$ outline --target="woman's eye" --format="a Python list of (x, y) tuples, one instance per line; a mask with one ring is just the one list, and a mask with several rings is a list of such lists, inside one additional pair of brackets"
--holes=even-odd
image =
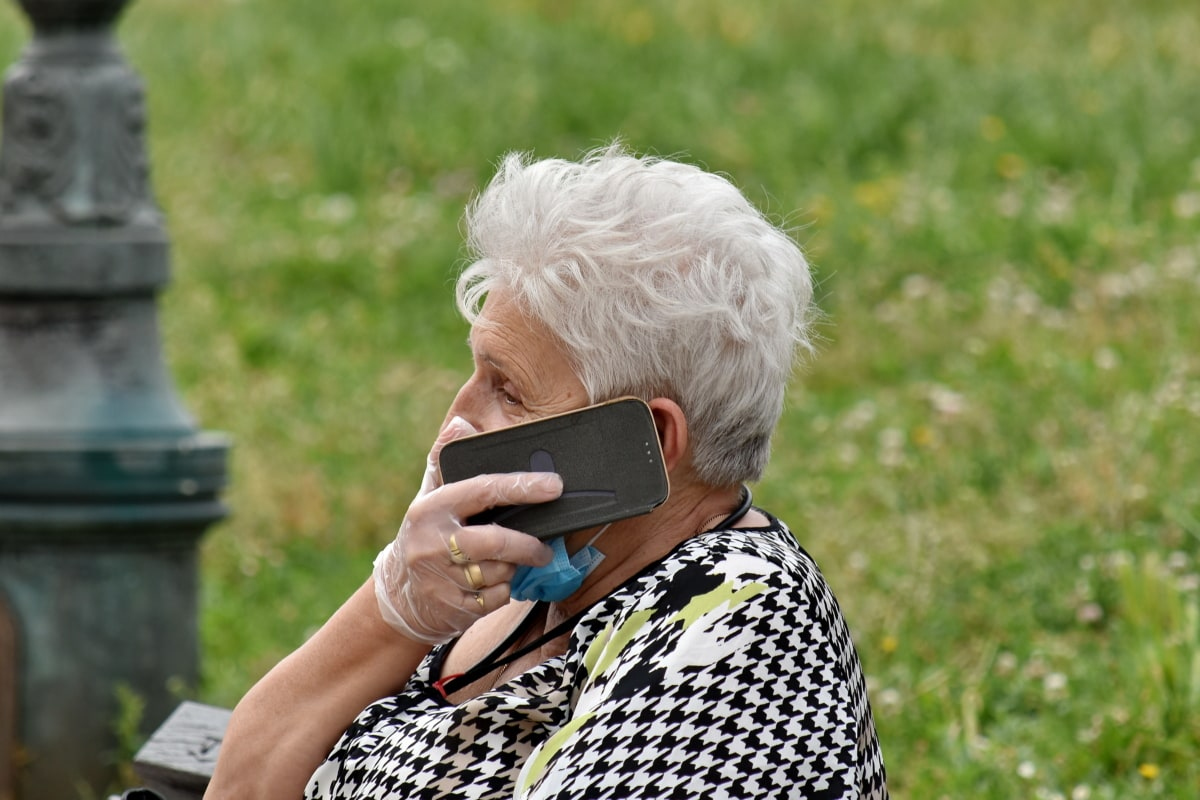
[(499, 392), (502, 400), (506, 405), (513, 406), (519, 406), (521, 403), (519, 399), (515, 396), (505, 387), (500, 387)]

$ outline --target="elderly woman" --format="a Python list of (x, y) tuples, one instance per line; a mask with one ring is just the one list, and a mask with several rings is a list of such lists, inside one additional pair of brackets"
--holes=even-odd
[[(689, 165), (631, 155), (614, 145), (576, 162), (507, 157), (489, 188), (467, 209), (468, 238), (477, 259), (457, 280), (457, 303), (471, 324), (472, 373), (455, 398), (430, 455), (429, 470), (394, 539), (379, 555), (372, 577), (313, 637), (256, 685), (236, 708), (207, 797), (409, 798), (887, 797), (884, 770), (858, 658), (838, 606), (816, 566), (781, 520), (751, 506), (746, 484), (762, 476), (797, 348), (807, 349), (812, 280), (797, 244), (762, 217), (729, 181)], [(532, 472), (481, 476), (440, 486), (436, 461), (445, 442), (469, 433), (490, 431), (625, 395), (643, 398), (652, 412), (670, 482), (670, 497), (653, 512), (567, 535), (553, 547), (516, 530), (467, 520), (490, 507), (550, 501), (563, 490), (558, 475)]]

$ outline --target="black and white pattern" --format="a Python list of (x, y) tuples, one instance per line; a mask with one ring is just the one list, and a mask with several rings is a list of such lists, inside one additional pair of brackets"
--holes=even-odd
[(773, 519), (771, 527), (709, 532), (689, 540), (593, 607), (574, 629), (567, 654), (549, 660), (495, 689), (457, 706), (446, 702), (432, 687), (437, 650), (425, 660), (402, 693), (368, 706), (309, 782), (306, 798), (517, 798), (527, 800), (582, 798), (887, 798), (884, 769), (859, 662), (838, 605), (817, 568), (783, 524)]

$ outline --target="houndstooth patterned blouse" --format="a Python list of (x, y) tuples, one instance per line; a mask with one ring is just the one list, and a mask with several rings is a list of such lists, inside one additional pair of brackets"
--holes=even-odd
[(305, 798), (517, 798), (524, 800), (583, 798), (887, 798), (885, 772), (859, 661), (835, 599), (816, 566), (783, 524), (772, 518), (770, 527), (707, 532), (687, 541), (591, 608), (573, 630), (567, 654), (548, 660), (495, 689), (454, 706), (434, 687), (447, 645), (433, 649), (401, 693), (366, 708), (310, 779)]

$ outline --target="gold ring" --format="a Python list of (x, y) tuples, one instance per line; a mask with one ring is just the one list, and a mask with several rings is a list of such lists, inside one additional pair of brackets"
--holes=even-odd
[(481, 592), (474, 592), (474, 598), (481, 610), (486, 610), (485, 602)]
[(481, 567), (477, 564), (472, 563), (463, 567), (463, 570), (469, 585), (472, 590), (477, 591), (485, 587), (485, 583)]
[(451, 534), (449, 538), (449, 547), (451, 558), (454, 563), (462, 564), (469, 563), (470, 559), (458, 546), (456, 540), (455, 535)]

